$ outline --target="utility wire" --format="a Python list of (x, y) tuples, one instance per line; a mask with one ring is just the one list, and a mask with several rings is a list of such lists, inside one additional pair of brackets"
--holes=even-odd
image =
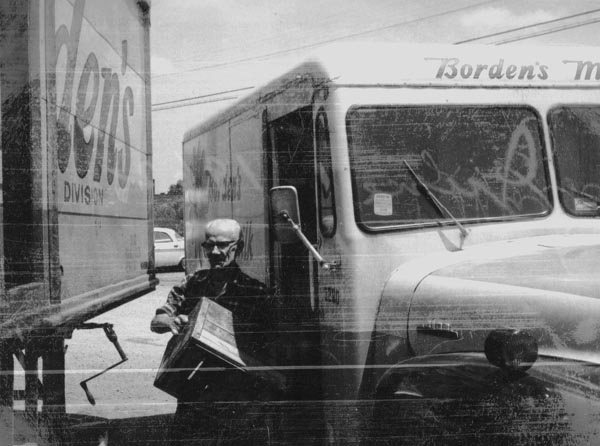
[[(239, 98), (236, 96), (228, 96), (230, 97), (217, 98), (208, 100), (191, 102), (187, 103), (155, 108), (153, 107), (152, 111), (154, 112), (172, 109), (179, 108), (196, 105), (218, 102), (236, 99)], [(212, 96), (221, 94), (223, 93), (215, 93), (209, 96)], [(253, 87), (248, 87), (244, 89), (255, 88)]]
[[(496, 37), (502, 35), (535, 27), (548, 24), (562, 21), (577, 17), (579, 17), (592, 14), (596, 12), (600, 12), (600, 8), (592, 10), (555, 19), (554, 19), (533, 24), (494, 33), (486, 35), (455, 42), (455, 44), (461, 44), (468, 43), (480, 40), (491, 37)], [(533, 35), (530, 37), (534, 37), (538, 35)]]
[[(507, 30), (487, 35), (455, 42), (455, 44), (462, 44), (484, 39), (484, 38), (495, 37), (502, 35), (551, 23), (567, 20), (575, 17), (579, 17), (592, 14), (596, 12), (600, 12), (600, 9), (596, 9), (585, 12), (547, 21), (537, 23)], [(568, 25), (543, 31), (496, 42), (495, 45), (500, 45), (528, 39), (585, 26), (596, 23), (600, 23), (600, 18), (584, 22), (580, 22), (572, 25)], [(252, 89), (255, 87), (245, 87), (239, 89), (217, 92), (195, 98), (183, 99), (156, 104), (153, 104), (153, 107), (165, 104), (189, 101), (199, 98), (215, 96), (232, 92)], [(154, 109), (152, 111), (158, 111), (186, 106), (237, 99), (237, 96), (233, 96), (214, 100), (189, 103), (164, 108)], [(294, 51), (295, 49), (283, 50), (283, 52)], [(231, 63), (237, 63), (237, 61)]]
[[(282, 40), (286, 37), (292, 36), (292, 39), (298, 41), (297, 37), (299, 33), (306, 33), (306, 29), (290, 24), (283, 33), (278, 33), (275, 39), (270, 35), (264, 35), (257, 39), (253, 40), (244, 39), (242, 42), (239, 38), (232, 39), (228, 39), (227, 44), (223, 41), (221, 46), (226, 48), (230, 51), (238, 51), (245, 55), (248, 53), (248, 48), (252, 48), (276, 40)], [(177, 57), (169, 58), (174, 64), (185, 63), (189, 64), (195, 62), (207, 64), (219, 63), (218, 57), (222, 55), (223, 50), (220, 48), (214, 48), (203, 48)], [(327, 30), (333, 29), (333, 24), (338, 24), (340, 21), (340, 10), (329, 9), (319, 14), (318, 18), (319, 22), (313, 21), (312, 26), (316, 29), (323, 30), (314, 36), (323, 36)], [(403, 20), (409, 14), (414, 14), (416, 8), (405, 8), (401, 11)], [(384, 11), (383, 17), (392, 18), (389, 11)], [(383, 2), (393, 3), (395, 8), (397, 5), (395, 0), (383, 0)], [(349, 16), (350, 21), (356, 14), (355, 12)], [(364, 23), (363, 16), (360, 14), (361, 23)], [(274, 9), (271, 13), (279, 15)], [(356, 29), (355, 25), (349, 29)]]
[(586, 22), (582, 22), (572, 25), (568, 25), (563, 27), (542, 31), (536, 33), (505, 40), (496, 43), (496, 45), (501, 45), (537, 37), (554, 33), (585, 26), (596, 23), (600, 23), (600, 18), (596, 18), (598, 19), (593, 19)]
[(277, 51), (257, 56), (253, 56), (226, 62), (212, 64), (181, 71), (174, 73), (168, 73), (154, 76), (153, 79), (161, 78), (166, 76), (177, 75), (192, 72), (224, 67), (254, 60), (259, 60), (288, 53), (316, 47), (339, 41), (357, 37), (409, 24), (440, 17), (450, 14), (481, 6), (485, 4), (497, 2), (499, 0), (487, 0), (478, 3), (434, 14), (427, 16), (363, 31), (332, 38), (314, 43)]
[(242, 91), (254, 88), (255, 87), (244, 87), (242, 88), (234, 89), (221, 91), (219, 92), (198, 96), (174, 100), (163, 102), (152, 104), (152, 107), (159, 107), (161, 106), (175, 103), (191, 101), (197, 99), (201, 99), (218, 95)]

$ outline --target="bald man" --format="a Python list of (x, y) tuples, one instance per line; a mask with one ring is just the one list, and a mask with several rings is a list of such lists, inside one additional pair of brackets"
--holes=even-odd
[(159, 333), (171, 332), (175, 335), (180, 333), (182, 327), (188, 323), (188, 316), (199, 301), (200, 297), (209, 297), (234, 312), (243, 305), (245, 313), (251, 310), (249, 298), (262, 298), (268, 295), (268, 290), (264, 284), (244, 274), (236, 263), (237, 256), (242, 251), (244, 244), (241, 227), (237, 221), (230, 219), (217, 219), (211, 221), (206, 225), (205, 234), (205, 241), (201, 244), (209, 261), (210, 269), (206, 270), (200, 270), (189, 276), (178, 286), (173, 287), (167, 298), (167, 302), (157, 310), (151, 324), (152, 331)]
[[(164, 305), (158, 308), (151, 322), (151, 330), (157, 333), (171, 333), (177, 336), (188, 322), (188, 316), (203, 297), (211, 299), (233, 312), (235, 319), (268, 324), (270, 299), (273, 295), (264, 284), (243, 273), (236, 262), (237, 257), (243, 248), (242, 230), (238, 222), (231, 219), (217, 219), (209, 222), (205, 229), (205, 241), (201, 243), (210, 265), (210, 269), (199, 270), (185, 278), (181, 284), (172, 288)], [(219, 425), (231, 426), (231, 415), (235, 417), (243, 425), (237, 431), (237, 435), (246, 435), (243, 420), (238, 411), (236, 416), (233, 404), (226, 405), (210, 404), (213, 402), (255, 400), (261, 395), (253, 394), (253, 387), (239, 381), (239, 375), (224, 371), (219, 373), (217, 379), (202, 383), (202, 388), (195, 389), (184, 398), (179, 399), (171, 436), (175, 444), (212, 435), (222, 436), (215, 432)]]

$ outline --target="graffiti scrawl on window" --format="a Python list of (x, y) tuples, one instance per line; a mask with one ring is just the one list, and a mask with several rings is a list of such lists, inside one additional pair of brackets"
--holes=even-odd
[(547, 170), (544, 166), (544, 159), (539, 117), (531, 109), (511, 107), (489, 107), (429, 106), (425, 107), (358, 107), (351, 110), (347, 119), (355, 204), (360, 221), (367, 226), (383, 226), (440, 220), (436, 210), (422, 193), (407, 167), (411, 167), (435, 195), (458, 219), (483, 219), (542, 214), (549, 210)]

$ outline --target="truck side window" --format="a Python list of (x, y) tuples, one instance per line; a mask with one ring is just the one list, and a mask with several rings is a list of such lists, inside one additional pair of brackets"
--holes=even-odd
[(321, 108), (318, 113), (316, 119), (316, 144), (318, 168), (318, 192), (319, 202), (318, 206), (319, 216), (319, 223), (321, 232), (324, 237), (331, 237), (335, 234), (336, 226), (335, 200), (329, 132), (326, 112)]
[(595, 106), (572, 104), (562, 106), (552, 109), (549, 113), (549, 122), (556, 161), (560, 201), (565, 209), (570, 215), (583, 217), (597, 216), (600, 192), (600, 108)]

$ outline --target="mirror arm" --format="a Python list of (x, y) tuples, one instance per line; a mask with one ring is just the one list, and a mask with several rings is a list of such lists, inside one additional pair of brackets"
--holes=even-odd
[(336, 262), (327, 262), (320, 254), (317, 250), (310, 242), (303, 233), (299, 225), (295, 223), (286, 210), (282, 210), (278, 215), (288, 222), (303, 244), (310, 252), (315, 259), (323, 269), (328, 270), (338, 267), (340, 265)]

